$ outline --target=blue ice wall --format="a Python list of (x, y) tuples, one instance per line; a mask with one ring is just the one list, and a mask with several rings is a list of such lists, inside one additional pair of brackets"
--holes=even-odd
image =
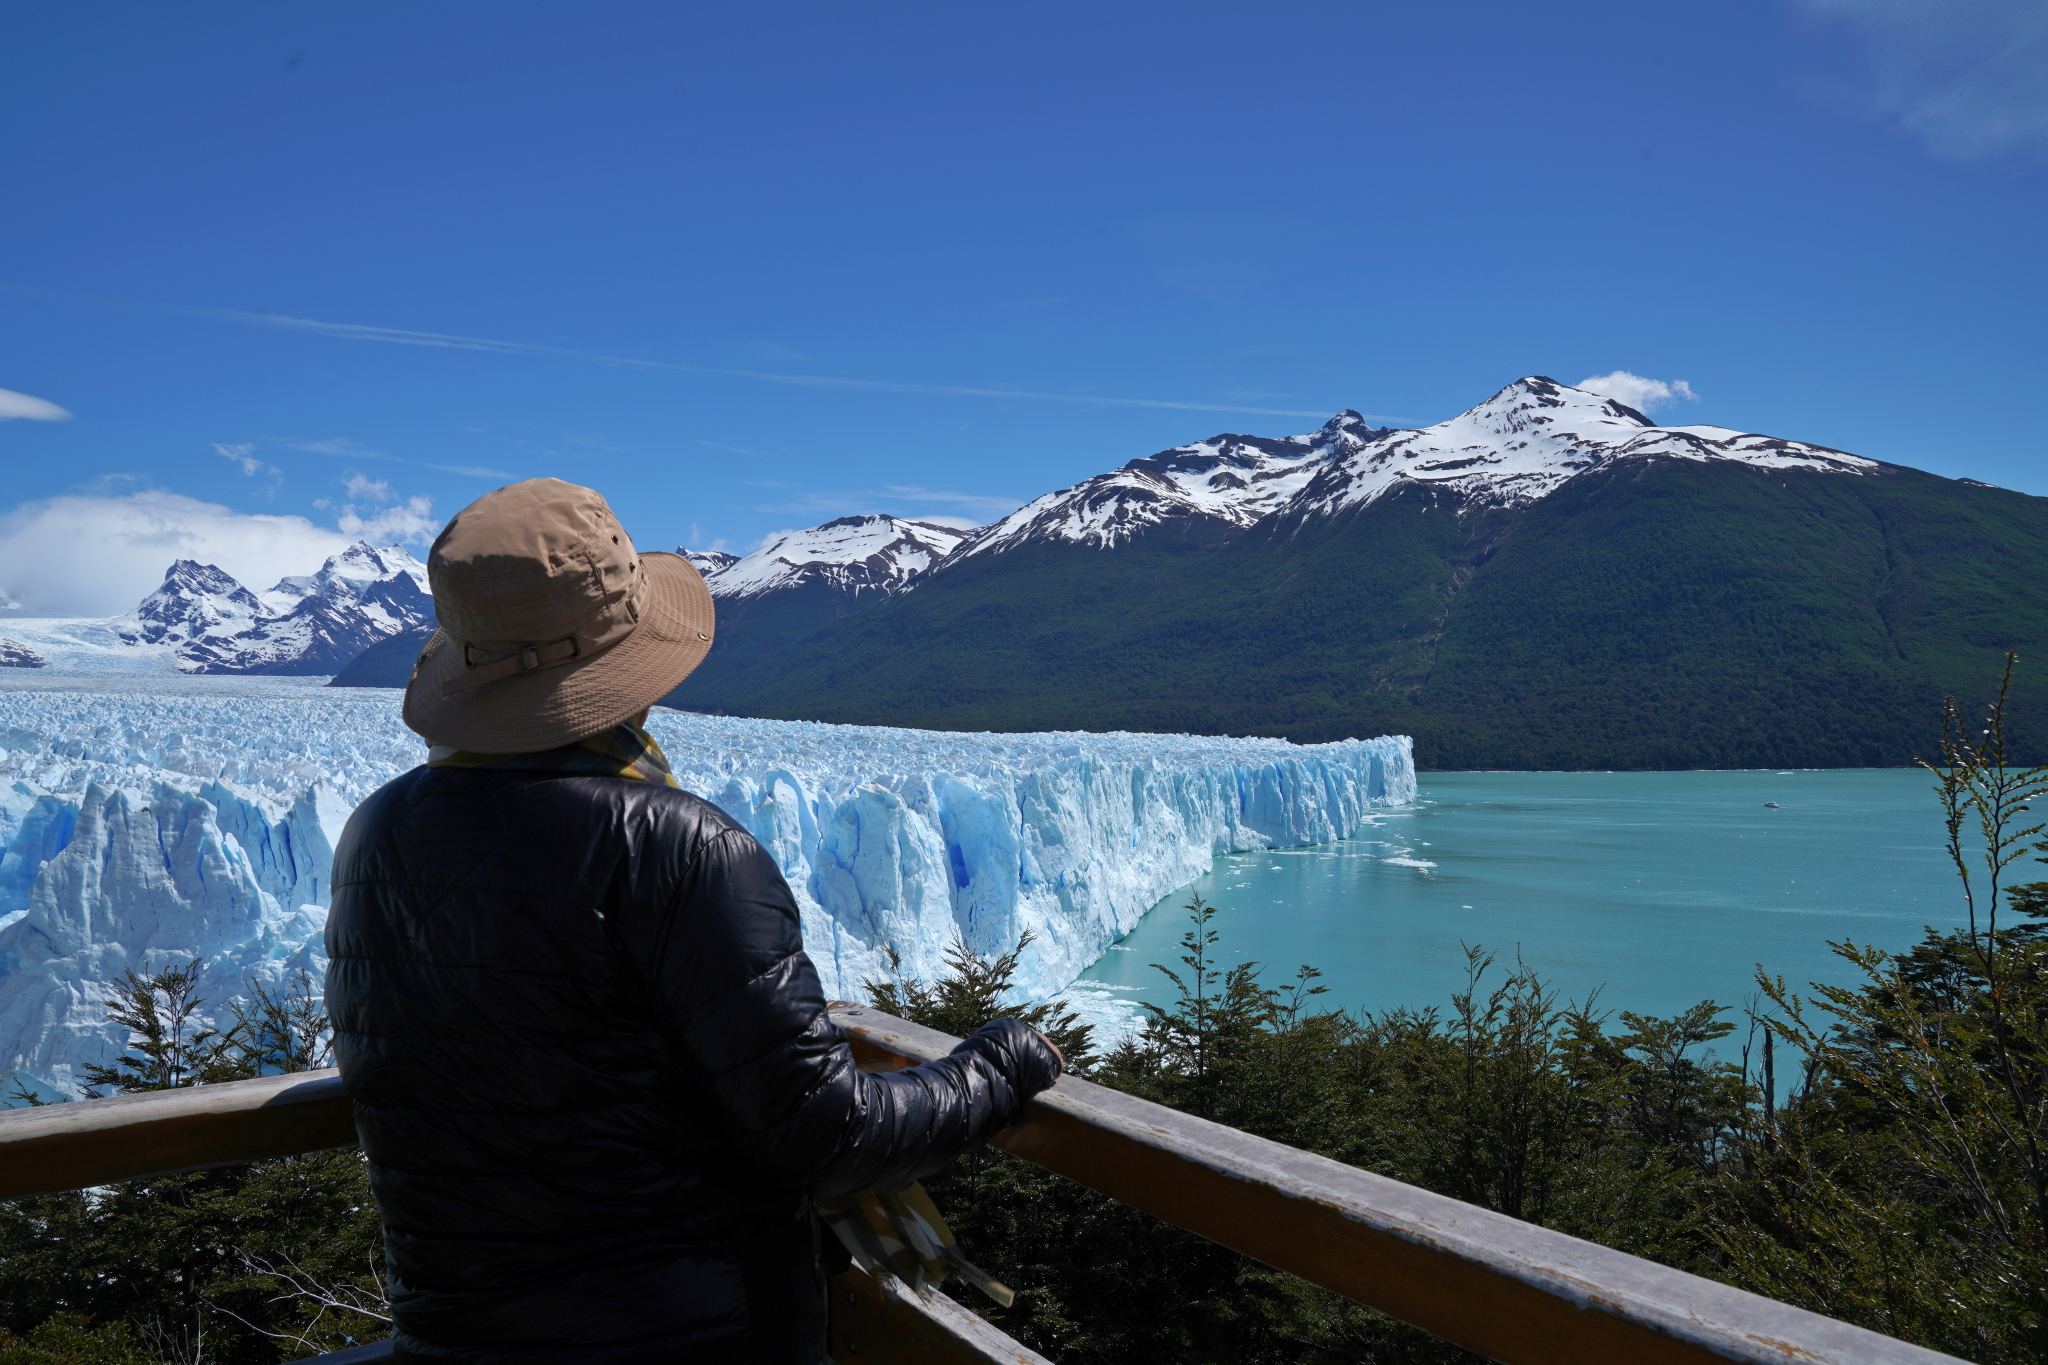
[[(778, 861), (802, 908), (806, 944), (831, 994), (856, 998), (896, 951), (907, 976), (932, 977), (956, 934), (983, 954), (1003, 950), (1030, 931), (1019, 984), (1033, 998), (1059, 992), (1160, 899), (1205, 872), (1216, 853), (1332, 841), (1351, 833), (1369, 809), (1412, 801), (1415, 782), (1408, 739), (1385, 738), (1300, 747), (1280, 740), (1125, 734), (962, 734), (659, 714), (650, 723), (684, 784), (744, 823)], [(80, 1064), (111, 1059), (126, 1041), (104, 1022), (106, 989), (128, 966), (143, 972), (201, 957), (209, 963), (202, 992), (219, 1010), (254, 978), (271, 984), (302, 968), (318, 973), (331, 849), (350, 810), (374, 788), (424, 759), (422, 743), (399, 724), (397, 694), (303, 688), (224, 694), (132, 690), (0, 691), (0, 1077), (15, 1073), (50, 1094), (74, 1093)]]

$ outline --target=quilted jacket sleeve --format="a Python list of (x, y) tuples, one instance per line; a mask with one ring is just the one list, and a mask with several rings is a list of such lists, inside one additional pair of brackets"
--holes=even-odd
[(798, 910), (788, 886), (768, 854), (743, 829), (727, 828), (699, 845), (650, 946), (665, 1034), (687, 1070), (706, 1078), (724, 1130), (755, 1166), (817, 1195), (902, 1186), (1013, 1122), (1027, 1099), (1053, 1082), (1061, 1067), (1056, 1053), (1038, 1032), (1012, 1019), (992, 1022), (939, 1061), (885, 1076), (859, 1072), (844, 1034), (829, 1018), (815, 969), (803, 950)]

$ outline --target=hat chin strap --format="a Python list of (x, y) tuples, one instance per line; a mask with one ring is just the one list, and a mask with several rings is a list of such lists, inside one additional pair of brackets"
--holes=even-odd
[(511, 643), (498, 642), (478, 643), (450, 639), (459, 648), (464, 670), (445, 681), (440, 690), (444, 697), (493, 681), (593, 657), (623, 641), (636, 628), (641, 618), (636, 598), (626, 598), (604, 608), (567, 635), (551, 641)]

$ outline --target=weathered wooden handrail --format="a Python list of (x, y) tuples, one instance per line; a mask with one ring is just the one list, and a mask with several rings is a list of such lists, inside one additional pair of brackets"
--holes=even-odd
[(330, 1069), (243, 1081), (0, 1111), (0, 1198), (85, 1187), (356, 1144), (353, 1113), (336, 1070)]
[[(993, 1144), (1214, 1241), (1509, 1365), (1651, 1365), (1733, 1361), (1773, 1365), (1957, 1365), (1955, 1358), (1518, 1220), (1079, 1080), (1066, 1078), (1034, 1101), (1027, 1120), (997, 1136)], [(836, 1010), (866, 1067), (911, 1065), (945, 1055), (957, 1040), (871, 1010)]]
[[(336, 1070), (326, 1070), (120, 1097), (0, 1111), (0, 1198), (73, 1189), (150, 1176), (159, 1176), (357, 1144), (352, 1109)], [(882, 1283), (853, 1268), (829, 1282), (831, 1358), (841, 1365), (877, 1365), (914, 1360), (926, 1365), (1050, 1365), (1043, 1359), (937, 1289), (918, 1297), (897, 1281)], [(385, 1340), (316, 1358), (323, 1365), (371, 1365), (391, 1358), (392, 1344)]]
[[(1732, 1361), (1771, 1365), (1954, 1365), (1954, 1358), (1495, 1213), (1069, 1077), (1035, 1100), (1025, 1121), (997, 1136), (996, 1145), (1189, 1230), (1510, 1365), (1646, 1365)], [(0, 1113), (0, 1197), (96, 1184), (354, 1143), (352, 1116), (334, 1071)], [(865, 1067), (884, 1069), (942, 1057), (957, 1040), (871, 1010), (835, 1010)]]

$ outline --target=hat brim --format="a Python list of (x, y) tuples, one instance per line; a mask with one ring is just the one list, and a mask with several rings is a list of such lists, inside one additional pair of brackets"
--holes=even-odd
[(587, 658), (506, 677), (450, 693), (443, 690), (465, 670), (461, 653), (438, 628), (421, 651), (406, 691), (402, 716), (407, 726), (433, 743), (481, 753), (524, 753), (559, 747), (618, 725), (666, 695), (694, 670), (711, 648), (715, 631), (715, 604), (698, 570), (680, 555), (644, 551), (639, 556), (645, 580), (637, 625), (619, 644)]

